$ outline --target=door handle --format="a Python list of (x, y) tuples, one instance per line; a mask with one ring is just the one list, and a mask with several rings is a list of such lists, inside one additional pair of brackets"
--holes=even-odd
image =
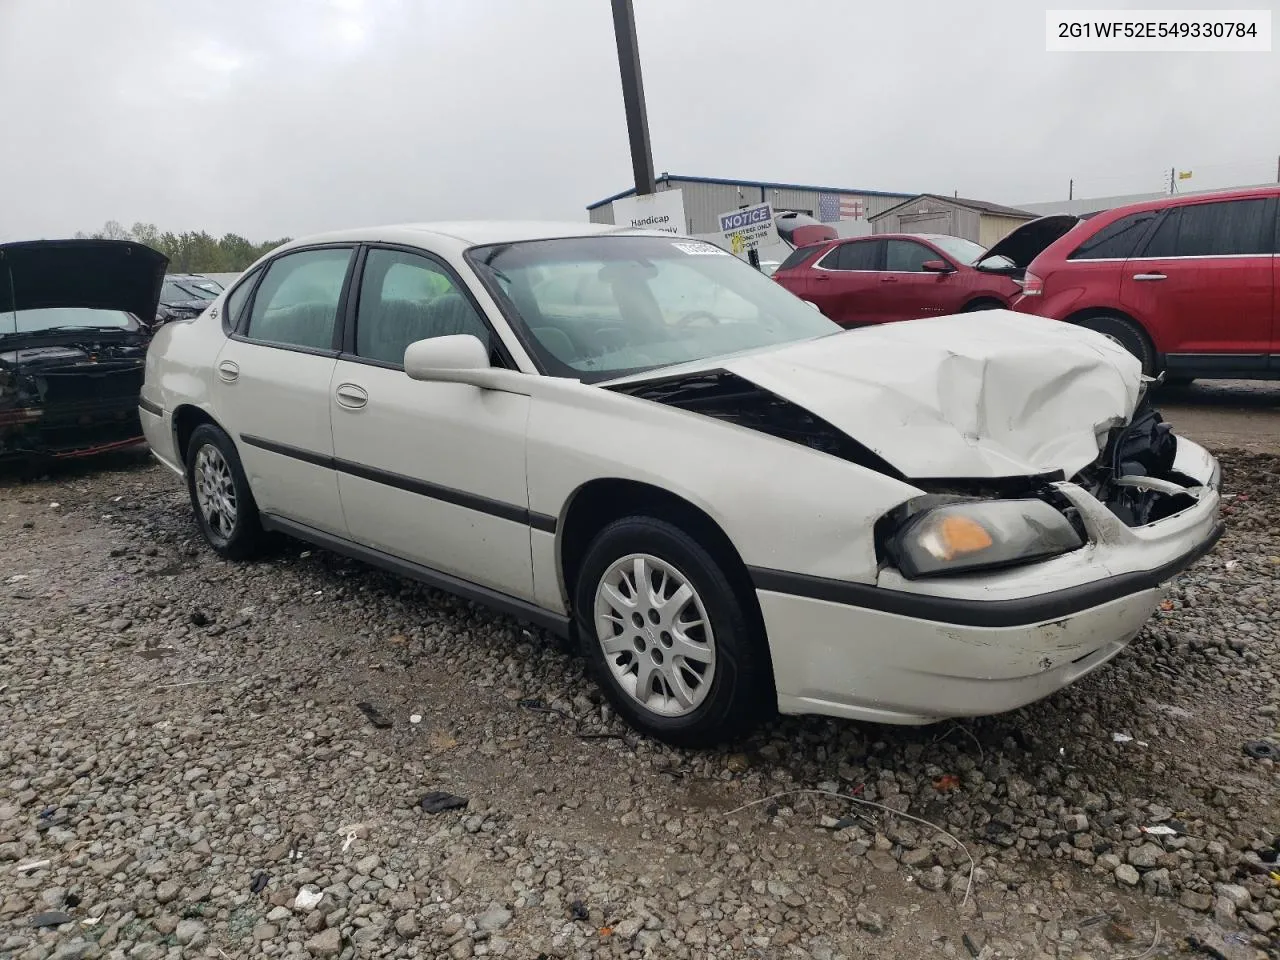
[(349, 383), (342, 383), (336, 389), (335, 394), (337, 402), (342, 406), (353, 409), (363, 408), (368, 403), (368, 396), (367, 391), (357, 385)]
[(238, 365), (231, 361), (223, 361), (218, 364), (217, 370), (219, 378), (228, 383), (234, 382), (238, 379), (239, 371)]
[(898, 282), (898, 278), (890, 276), (884, 276), (880, 278), (882, 282)]
[(827, 282), (830, 278), (824, 274), (818, 273), (820, 274), (815, 274), (814, 279), (816, 281)]
[(1133, 276), (1133, 280), (1138, 281), (1159, 281), (1167, 279), (1167, 275), (1160, 273), (1140, 273)]

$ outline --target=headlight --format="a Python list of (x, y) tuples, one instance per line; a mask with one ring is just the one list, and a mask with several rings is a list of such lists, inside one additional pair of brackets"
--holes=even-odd
[(1050, 504), (1036, 499), (994, 501), (967, 501), (927, 509), (908, 517), (888, 540), (886, 549), (890, 559), (905, 577), (910, 579), (1021, 564), (1062, 554), (1083, 546), (1083, 539), (1067, 518)]

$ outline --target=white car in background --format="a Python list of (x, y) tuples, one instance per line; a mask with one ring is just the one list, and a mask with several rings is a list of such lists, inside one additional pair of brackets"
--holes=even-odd
[(998, 311), (845, 331), (746, 264), (710, 244), (663, 234), (584, 224), (456, 223), (355, 230), (294, 241), (265, 256), (198, 318), (165, 325), (149, 347), (140, 413), (154, 455), (186, 480), (203, 535), (222, 557), (248, 557), (266, 531), (280, 531), (474, 599), (578, 641), (605, 693), (633, 726), (678, 745), (730, 739), (774, 710), (905, 724), (1005, 711), (1046, 696), (1107, 662), (1137, 633), (1157, 605), (1160, 585), (1209, 549), (1220, 532), (1217, 462), (1196, 444), (1174, 437), (1147, 406), (1137, 360), (1101, 336), (1071, 325)]

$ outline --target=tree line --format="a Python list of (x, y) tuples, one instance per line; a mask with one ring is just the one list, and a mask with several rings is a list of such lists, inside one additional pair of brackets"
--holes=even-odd
[(131, 240), (142, 243), (166, 255), (170, 259), (169, 271), (184, 273), (228, 273), (242, 271), (262, 255), (289, 240), (285, 238), (255, 244), (243, 237), (232, 233), (216, 238), (205, 231), (176, 233), (172, 231), (161, 232), (155, 224), (137, 222), (129, 229), (125, 229), (118, 221), (110, 220), (98, 231), (91, 233), (77, 232), (74, 237), (81, 239)]

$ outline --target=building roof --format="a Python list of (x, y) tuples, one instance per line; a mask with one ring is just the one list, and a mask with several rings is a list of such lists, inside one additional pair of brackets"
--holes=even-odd
[(878, 219), (898, 210), (902, 207), (923, 199), (930, 199), (975, 210), (982, 213), (1026, 219), (1034, 219), (1039, 215), (1028, 211), (984, 201), (925, 193), (913, 196), (896, 205), (866, 218), (870, 221)]
[[(691, 176), (664, 172), (656, 178), (659, 183), (673, 181), (771, 189), (782, 189), (868, 196), (893, 197), (912, 199), (919, 196), (905, 193), (863, 189), (774, 182)], [(588, 205), (586, 210), (592, 210), (610, 203), (616, 200), (634, 195), (637, 191), (633, 187)]]

